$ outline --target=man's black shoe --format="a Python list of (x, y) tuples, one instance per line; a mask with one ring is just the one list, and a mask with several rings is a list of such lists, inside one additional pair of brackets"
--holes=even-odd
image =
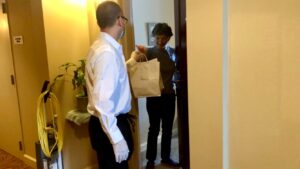
[(154, 161), (148, 161), (146, 165), (145, 169), (154, 169), (155, 168), (155, 164)]
[(162, 161), (161, 159), (161, 164), (173, 167), (180, 167), (179, 163), (176, 162), (171, 159), (163, 159)]

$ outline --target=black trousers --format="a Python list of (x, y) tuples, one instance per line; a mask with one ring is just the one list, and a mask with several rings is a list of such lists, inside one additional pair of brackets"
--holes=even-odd
[(103, 130), (101, 126), (100, 122), (98, 118), (94, 116), (91, 116), (89, 123), (89, 131), (90, 139), (92, 147), (97, 153), (98, 162), (99, 166), (100, 169), (128, 169), (128, 161), (130, 158), (132, 154), (133, 150), (133, 141), (130, 126), (128, 119), (128, 114), (123, 114), (125, 115), (121, 115), (117, 116), (117, 125), (123, 135), (123, 136), (127, 143), (130, 153), (129, 151), (129, 156), (127, 160), (120, 163), (115, 162), (115, 157), (112, 145), (109, 139)]
[(160, 128), (160, 122), (162, 122), (162, 131), (161, 154), (161, 158), (165, 160), (170, 158), (171, 146), (172, 132), (173, 124), (175, 113), (175, 94), (163, 94), (159, 97), (151, 97), (147, 98), (146, 105), (146, 106), (148, 113), (150, 126), (149, 128), (147, 144), (147, 149), (146, 158), (150, 161), (155, 161), (157, 153), (157, 139), (159, 134)]

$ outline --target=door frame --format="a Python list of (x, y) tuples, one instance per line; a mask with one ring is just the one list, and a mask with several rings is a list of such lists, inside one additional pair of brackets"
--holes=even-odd
[(190, 169), (190, 162), (189, 139), (189, 134), (188, 111), (188, 90), (187, 85), (188, 87), (187, 74), (187, 53), (186, 40), (187, 42), (186, 35), (186, 0), (174, 0), (175, 24), (175, 42), (176, 46), (175, 50), (176, 54), (179, 58), (179, 62), (178, 65), (180, 74), (180, 78), (179, 85), (176, 92), (177, 93), (178, 123), (178, 127), (179, 149), (179, 157), (180, 163), (183, 169)]

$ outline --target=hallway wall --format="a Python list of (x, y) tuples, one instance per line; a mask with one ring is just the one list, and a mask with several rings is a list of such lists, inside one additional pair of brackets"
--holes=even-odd
[[(300, 37), (300, 15), (299, 10), (300, 2), (293, 0), (282, 1), (260, 0), (249, 0), (243, 1), (229, 0), (228, 37), (229, 49), (229, 125), (229, 145), (225, 145), (229, 150), (229, 169), (243, 169), (247, 168), (254, 169), (298, 169), (300, 165), (299, 144), (300, 138), (299, 134), (300, 122), (299, 106), (300, 94), (300, 59), (299, 55)], [(223, 168), (222, 145), (222, 112), (222, 67), (223, 33), (222, 29), (223, 19), (223, 1), (215, 0), (211, 1), (187, 0), (187, 30), (189, 110), (190, 146), (191, 168), (219, 169)]]
[(259, 169), (296, 169), (300, 168), (300, 148), (299, 144), (300, 140), (300, 110), (299, 106), (300, 96), (300, 54), (299, 50), (300, 42), (300, 15), (299, 11), (300, 5), (300, 1), (289, 0), (283, 1), (261, 0), (230, 0), (229, 13), (229, 31), (230, 81), (229, 138), (229, 149), (230, 169), (252, 168)]
[[(50, 79), (53, 81), (56, 76), (61, 73), (64, 73), (64, 69), (59, 67), (63, 64), (69, 62), (79, 64), (78, 60), (85, 58), (90, 45), (90, 35), (88, 11), (88, 6), (86, 1), (78, 1), (72, 0), (68, 1), (54, 0), (49, 1), (47, 0), (43, 0), (43, 16), (45, 28), (45, 36), (47, 48), (47, 53), (49, 68)], [(90, 145), (88, 130), (88, 125), (86, 124), (79, 126), (74, 123), (64, 120), (64, 136), (63, 159), (64, 168), (69, 169), (78, 169), (95, 167), (97, 163), (95, 154)], [(57, 81), (54, 90), (60, 102), (61, 107), (61, 111), (64, 117), (70, 110), (75, 109), (75, 95), (72, 84), (72, 71), (70, 71), (67, 76)]]
[(187, 0), (186, 2), (187, 10), (187, 58), (188, 80), (188, 99), (189, 121), (190, 151), (190, 169), (222, 169), (222, 46), (222, 5), (223, 0)]

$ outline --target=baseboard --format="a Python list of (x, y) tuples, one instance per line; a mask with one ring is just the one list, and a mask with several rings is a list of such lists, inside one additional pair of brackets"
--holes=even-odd
[(33, 157), (27, 154), (24, 154), (23, 157), (23, 161), (28, 165), (34, 168), (36, 168), (36, 159)]
[(98, 169), (98, 165), (96, 164), (94, 165), (85, 167), (84, 169)]

